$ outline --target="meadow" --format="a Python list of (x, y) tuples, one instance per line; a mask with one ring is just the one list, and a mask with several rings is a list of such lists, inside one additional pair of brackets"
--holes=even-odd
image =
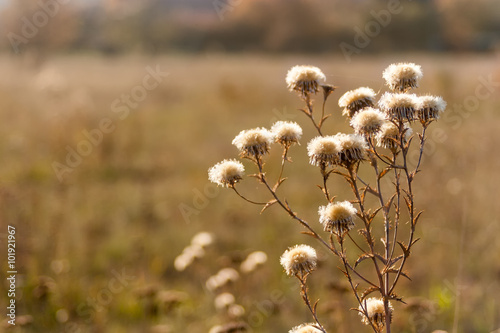
[[(333, 114), (324, 125), (328, 133), (350, 130), (336, 101), (344, 92), (364, 85), (385, 92), (381, 72), (392, 62), (406, 61), (421, 64), (424, 74), (418, 94), (430, 93), (441, 96), (449, 103), (445, 116), (430, 128), (428, 147), (416, 185), (417, 205), (425, 211), (417, 231), (421, 241), (416, 245), (407, 269), (412, 281), (401, 281), (399, 292), (408, 304), (396, 304), (393, 328), (398, 332), (493, 332), (500, 329), (500, 241), (498, 193), (500, 98), (500, 64), (497, 54), (419, 54), (359, 55), (349, 64), (340, 56), (288, 55), (284, 56), (202, 54), (192, 55), (100, 57), (93, 55), (53, 56), (38, 65), (25, 58), (0, 55), (0, 223), (2, 273), (6, 271), (6, 241), (8, 224), (16, 227), (17, 303), (18, 326), (11, 328), (2, 317), (1, 329), (11, 332), (208, 332), (210, 327), (236, 320), (214, 306), (215, 293), (207, 289), (205, 281), (224, 267), (238, 268), (249, 252), (265, 251), (269, 260), (252, 273), (241, 274), (238, 280), (222, 289), (233, 294), (246, 311), (238, 320), (247, 322), (252, 332), (286, 332), (292, 327), (310, 319), (299, 296), (296, 281), (286, 278), (278, 258), (287, 247), (302, 242), (320, 248), (313, 239), (300, 233), (302, 227), (274, 206), (259, 216), (260, 209), (237, 198), (233, 192), (209, 184), (206, 170), (222, 159), (238, 156), (230, 141), (242, 130), (260, 126), (270, 127), (275, 120), (299, 121), (305, 131), (301, 144), (292, 150), (293, 166), (284, 190), (295, 209), (312, 221), (317, 221), (317, 204), (322, 198), (312, 180), (322, 181), (305, 157), (307, 144), (315, 130), (298, 108), (303, 107), (295, 94), (288, 92), (284, 81), (287, 70), (298, 63), (319, 66), (327, 76), (327, 82), (338, 87), (327, 103), (326, 112)], [(319, 299), (318, 312), (332, 332), (366, 331), (355, 312), (348, 309), (356, 305), (347, 290), (337, 259), (320, 254), (320, 270), (312, 278), (311, 294)], [(173, 263), (197, 232), (208, 231), (215, 237), (203, 256), (179, 272)], [(254, 199), (263, 194), (252, 181), (241, 186)], [(337, 196), (349, 195), (347, 186), (339, 181), (332, 185)], [(0, 307), (7, 307), (7, 284), (0, 284)], [(280, 159), (270, 158), (267, 165), (277, 173)]]

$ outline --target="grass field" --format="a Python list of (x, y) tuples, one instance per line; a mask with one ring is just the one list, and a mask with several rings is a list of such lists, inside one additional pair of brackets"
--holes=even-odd
[[(412, 306), (396, 305), (393, 329), (398, 332), (430, 332), (439, 329), (451, 332), (455, 323), (459, 332), (491, 332), (500, 328), (500, 241), (498, 191), (500, 100), (500, 64), (496, 55), (409, 55), (359, 56), (350, 65), (341, 57), (230, 55), (209, 54), (196, 56), (130, 57), (106, 58), (79, 55), (50, 58), (39, 68), (19, 58), (0, 56), (0, 219), (2, 244), (6, 241), (7, 225), (16, 226), (17, 304), (18, 325), (11, 332), (207, 332), (211, 326), (235, 320), (213, 306), (215, 294), (205, 288), (205, 281), (224, 267), (236, 267), (251, 251), (266, 251), (269, 261), (251, 274), (242, 274), (237, 282), (225, 287), (246, 310), (242, 318), (256, 332), (282, 332), (311, 319), (301, 301), (295, 281), (285, 277), (278, 259), (284, 249), (297, 243), (318, 244), (301, 232), (301, 227), (275, 206), (259, 216), (259, 208), (242, 201), (233, 193), (208, 184), (207, 169), (220, 160), (238, 155), (231, 141), (241, 130), (259, 126), (269, 127), (277, 119), (298, 121), (305, 130), (301, 145), (292, 149), (293, 167), (283, 191), (294, 208), (310, 221), (317, 222), (317, 207), (322, 195), (315, 185), (321, 179), (305, 158), (307, 142), (315, 135), (311, 123), (297, 109), (302, 106), (297, 96), (287, 91), (284, 81), (287, 70), (295, 64), (311, 64), (321, 68), (330, 82), (338, 87), (327, 104), (327, 112), (334, 114), (325, 125), (326, 132), (350, 131), (336, 101), (346, 91), (364, 85), (385, 92), (381, 73), (391, 62), (408, 61), (420, 64), (425, 74), (417, 93), (441, 95), (448, 103), (447, 115), (430, 128), (428, 151), (416, 183), (417, 203), (425, 212), (417, 234), (422, 238), (409, 261), (408, 270), (413, 282), (402, 281), (398, 292)], [(345, 284), (336, 259), (320, 255), (320, 269), (312, 277), (311, 294), (320, 300), (318, 312), (332, 332), (366, 331), (355, 312), (347, 310), (355, 305), (351, 294), (343, 292)], [(176, 271), (173, 262), (199, 230), (213, 233), (216, 242), (206, 249), (206, 255), (181, 272)], [(254, 182), (248, 181), (241, 188), (253, 198), (264, 194)], [(336, 195), (350, 199), (347, 187), (339, 181), (333, 183)], [(7, 307), (7, 284), (0, 285), (0, 307)], [(280, 154), (276, 150), (267, 165), (276, 172)], [(6, 246), (2, 245), (2, 270), (7, 272)], [(169, 75), (152, 75), (155, 70)]]

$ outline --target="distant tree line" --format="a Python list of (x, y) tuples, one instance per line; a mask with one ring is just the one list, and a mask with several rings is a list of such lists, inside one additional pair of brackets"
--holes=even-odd
[(472, 2), (465, 0), (393, 0), (351, 1), (337, 0), (328, 2), (319, 0), (226, 0), (186, 1), (174, 0), (114, 1), (112, 6), (105, 1), (86, 6), (78, 5), (68, 0), (21, 1), (13, 0), (0, 14), (1, 49), (16, 52), (33, 51), (43, 53), (53, 52), (94, 51), (106, 54), (116, 54), (133, 51), (148, 53), (221, 51), (228, 52), (298, 52), (303, 53), (342, 52), (356, 52), (361, 49), (365, 52), (408, 51), (412, 50), (431, 51), (459, 50), (464, 51), (485, 51), (498, 48), (500, 44), (500, 0), (477, 0)]

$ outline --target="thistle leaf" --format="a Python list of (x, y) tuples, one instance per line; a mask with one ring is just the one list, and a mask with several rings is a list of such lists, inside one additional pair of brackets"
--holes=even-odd
[(268, 201), (262, 209), (260, 213), (261, 214), (268, 208), (274, 204), (278, 202), (277, 201), (276, 199), (271, 199), (273, 200)]
[(402, 259), (403, 258), (405, 257), (402, 255), (401, 255), (397, 257), (392, 259), (390, 262), (391, 267), (392, 266)]
[(386, 175), (392, 168), (393, 167), (389, 167), (385, 168), (378, 176), (378, 179), (380, 179)]
[(373, 286), (365, 290), (364, 291), (360, 297), (360, 300), (363, 301), (367, 296), (376, 291), (378, 291), (380, 290), (379, 287), (375, 287)]
[(311, 236), (315, 238), (317, 238), (317, 236), (313, 233), (309, 231), (301, 231), (301, 234), (303, 234)]
[(410, 252), (408, 247), (404, 245), (404, 243), (400, 241), (397, 241), (397, 242), (400, 246), (403, 251), (404, 257), (406, 258), (410, 256)]
[(373, 258), (373, 255), (369, 254), (363, 254), (359, 256), (354, 265), (354, 267), (355, 269), (358, 265), (359, 264), (363, 261), (370, 258)]
[(286, 180), (288, 179), (286, 178), (281, 178), (275, 185), (273, 188), (273, 192), (276, 191), (279, 186)]
[(375, 253), (374, 256), (378, 259), (385, 265), (387, 265), (387, 260), (381, 255), (377, 253)]

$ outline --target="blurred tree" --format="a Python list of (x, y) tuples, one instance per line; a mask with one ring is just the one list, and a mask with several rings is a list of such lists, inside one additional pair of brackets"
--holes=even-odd
[[(364, 0), (350, 1), (334, 0), (327, 2), (319, 0), (258, 0), (246, 1), (216, 0), (212, 1), (200, 0), (105, 0), (86, 2), (68, 2), (62, 5), (56, 0), (32, 0), (20, 1), (12, 0), (1, 14), (0, 28), (8, 38), (3, 40), (4, 46), (14, 51), (23, 50), (25, 54), (35, 54), (39, 60), (48, 52), (74, 50), (96, 50), (105, 54), (116, 54), (133, 50), (148, 53), (168, 52), (172, 50), (191, 52), (218, 50), (233, 52), (257, 51), (262, 52), (339, 52), (339, 44), (343, 42), (352, 44), (357, 30), (363, 30), (378, 19), (373, 14), (389, 9), (388, 1), (379, 0), (369, 1)], [(500, 2), (496, 0), (478, 0), (472, 7), (464, 0), (421, 0), (407, 1), (401, 0), (399, 4), (404, 10), (390, 16), (390, 24), (381, 26), (380, 32), (363, 48), (363, 52), (465, 50), (487, 50), (495, 48), (500, 42)]]
[(77, 38), (79, 31), (79, 11), (70, 3), (60, 3), (57, 1), (46, 1), (44, 2), (32, 0), (26, 1), (14, 1), (10, 2), (1, 14), (1, 21), (6, 34), (9, 46), (13, 52), (33, 55), (37, 63), (42, 62), (47, 53), (55, 50), (66, 49), (71, 49), (73, 43)]

